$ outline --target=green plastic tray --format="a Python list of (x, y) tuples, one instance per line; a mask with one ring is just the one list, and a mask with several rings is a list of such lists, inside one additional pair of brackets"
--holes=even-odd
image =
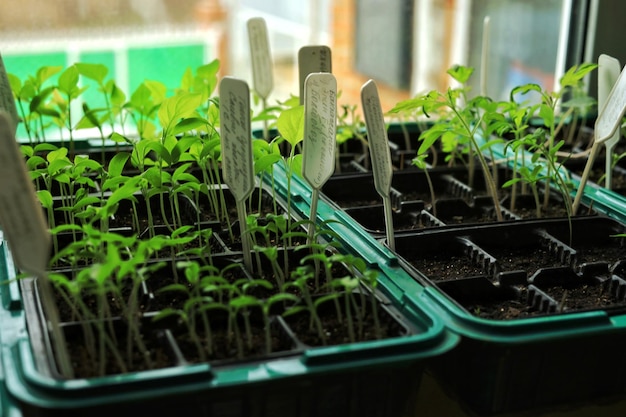
[[(345, 242), (352, 242), (350, 247), (394, 278), (392, 283), (385, 281), (387, 291), (401, 297), (412, 299), (415, 304), (441, 318), (448, 329), (461, 337), (460, 343), (445, 354), (434, 357), (428, 363), (428, 367), (451, 396), (458, 399), (473, 412), (481, 414), (493, 414), (518, 410), (541, 409), (554, 405), (577, 404), (624, 395), (626, 391), (625, 366), (619, 358), (626, 345), (626, 314), (624, 310), (610, 311), (598, 310), (504, 321), (485, 319), (472, 315), (458, 303), (381, 242), (376, 242), (358, 223), (332, 202), (322, 197), (318, 210), (318, 221), (329, 221)], [(304, 217), (308, 215), (307, 197), (312, 192), (303, 181), (299, 180), (297, 186), (291, 185), (295, 205)], [(425, 237), (419, 244), (427, 247), (435, 242), (438, 231), (421, 232)], [(622, 215), (615, 204), (615, 215), (609, 217), (620, 220)], [(452, 226), (444, 229), (452, 231), (462, 229)], [(421, 287), (417, 288), (414, 282), (419, 282)], [(480, 232), (482, 226), (474, 226)]]
[[(370, 268), (379, 268), (380, 292), (387, 303), (409, 319), (417, 333), (405, 337), (327, 347), (308, 348), (301, 352), (264, 361), (250, 361), (220, 366), (205, 364), (179, 366), (164, 369), (97, 378), (62, 380), (39, 368), (33, 342), (41, 330), (28, 324), (24, 297), (29, 297), (29, 285), (16, 283), (16, 272), (6, 243), (2, 241), (3, 253), (0, 274), (0, 294), (2, 301), (0, 331), (2, 346), (3, 389), (9, 402), (17, 407), (13, 415), (36, 416), (108, 416), (114, 413), (151, 415), (228, 416), (381, 416), (399, 415), (415, 407), (420, 382), (427, 361), (452, 349), (459, 337), (447, 331), (442, 321), (428, 310), (423, 310), (415, 298), (405, 296), (405, 286), (416, 291), (424, 289), (404, 273), (397, 277), (370, 261)], [(379, 253), (381, 248), (370, 241), (360, 242), (360, 234), (350, 238), (360, 251)], [(293, 203), (295, 212), (302, 201), (296, 198)]]

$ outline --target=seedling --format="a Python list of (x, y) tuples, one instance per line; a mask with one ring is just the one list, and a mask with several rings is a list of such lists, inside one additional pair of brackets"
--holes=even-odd
[[(146, 305), (142, 296), (175, 294), (184, 301), (156, 312), (157, 319), (173, 318), (185, 328), (182, 338), (195, 346), (200, 361), (211, 360), (217, 348), (215, 334), (222, 325), (231, 350), (240, 358), (252, 348), (253, 325), (262, 321), (266, 353), (272, 352), (274, 317), (305, 310), (324, 344), (327, 338), (319, 312), (330, 300), (339, 318), (351, 331), (350, 340), (360, 339), (364, 326), (367, 291), (352, 293), (352, 289), (365, 286), (376, 288), (376, 277), (351, 258), (331, 255), (333, 232), (317, 225), (315, 219), (293, 220), (290, 201), (282, 214), (274, 194), (274, 213), (262, 215), (259, 197), (259, 214), (249, 215), (243, 210), (254, 210), (249, 195), (256, 182), (254, 174), (273, 175), (273, 164), (284, 160), (288, 178), (303, 171), (319, 186), (324, 182), (317, 174), (330, 175), (334, 162), (336, 111), (336, 83), (321, 83), (311, 90), (320, 95), (308, 102), (314, 117), (307, 122), (309, 139), (330, 138), (306, 162), (298, 152), (305, 137), (304, 106), (297, 105), (297, 98), (281, 103), (276, 123), (281, 136), (272, 141), (250, 139), (248, 124), (250, 115), (249, 90), (240, 95), (220, 84), (220, 97), (209, 97), (217, 82), (213, 64), (184, 74), (181, 87), (170, 94), (160, 82), (146, 81), (127, 99), (113, 81), (106, 81), (106, 70), (101, 65), (77, 64), (70, 69), (44, 69), (26, 86), (15, 84), (22, 104), (35, 110), (23, 118), (28, 121), (34, 144), (22, 148), (33, 177), (40, 180), (39, 200), (49, 218), (53, 236), (72, 235), (70, 241), (56, 242), (48, 267), (58, 297), (66, 303), (71, 313), (63, 319), (79, 321), (86, 341), (86, 354), (93, 365), (92, 375), (138, 371), (131, 358), (140, 358), (139, 369), (154, 368), (154, 354), (141, 332)], [(185, 224), (185, 215), (178, 201), (189, 200), (199, 206), (206, 195), (217, 217), (230, 228), (224, 191), (230, 189), (238, 204), (240, 232), (254, 242), (242, 251), (250, 257), (247, 268), (251, 272), (252, 253), (256, 253), (258, 273), (250, 274), (234, 259), (216, 263), (211, 244), (216, 238), (212, 229), (203, 227), (198, 213), (193, 215), (196, 224)], [(56, 117), (66, 129), (96, 128), (103, 143), (108, 139), (131, 146), (132, 150), (117, 153), (109, 163), (77, 155), (72, 158), (66, 147), (34, 143), (45, 138), (45, 126)], [(76, 123), (77, 114), (62, 106), (80, 97), (81, 88), (77, 75), (95, 83), (105, 102), (103, 106), (86, 104), (82, 118)], [(124, 236), (112, 228), (123, 214), (128, 214), (133, 229), (124, 229)], [(138, 136), (132, 138), (123, 129), (128, 118), (137, 126)], [(262, 276), (261, 260), (272, 267), (275, 279)], [(154, 277), (167, 274), (171, 281), (160, 289)], [(284, 158), (280, 152), (281, 142), (292, 147)], [(66, 224), (54, 224), (59, 213), (66, 215)], [(64, 74), (57, 86), (50, 81), (55, 74)], [(166, 228), (157, 228), (159, 218)], [(120, 333), (118, 321), (126, 326)], [(298, 252), (300, 263), (291, 256)], [(222, 175), (229, 188), (222, 187)]]
[[(490, 129), (484, 129), (483, 123), (490, 121), (489, 115), (497, 109), (487, 97), (479, 96), (468, 100), (466, 95), (467, 91), (466, 86), (455, 89), (451, 88), (444, 94), (434, 90), (422, 96), (400, 102), (390, 111), (391, 113), (410, 112), (422, 108), (425, 115), (444, 111), (449, 112), (448, 116), (440, 118), (432, 128), (422, 133), (420, 140), (424, 141), (421, 147), (426, 149), (433, 145), (439, 138), (444, 138), (444, 134), (451, 132), (453, 139), (467, 144), (469, 152), (468, 165), (468, 183), (472, 187), (475, 160), (479, 161), (484, 177), (487, 190), (492, 200), (498, 221), (502, 220), (497, 186), (483, 152), (493, 143), (488, 141), (484, 147), (479, 146), (478, 135)], [(449, 74), (464, 86), (474, 69), (457, 66), (447, 70)], [(447, 139), (451, 138), (448, 134)]]
[[(571, 100), (566, 103), (561, 103), (563, 98), (569, 91), (579, 88), (584, 76), (596, 68), (596, 64), (583, 64), (570, 68), (560, 80), (560, 91), (550, 92), (544, 91), (538, 84), (528, 84), (517, 87), (512, 94), (526, 94), (532, 91), (540, 94), (541, 102), (538, 106), (537, 113), (542, 120), (547, 130), (546, 141), (540, 150), (547, 159), (546, 177), (554, 180), (564, 199), (570, 203), (566, 203), (568, 210), (572, 208), (568, 187), (558, 170), (556, 157), (558, 149), (564, 144), (565, 140), (557, 141), (557, 134), (575, 110), (580, 107), (579, 101)], [(550, 192), (544, 192), (543, 207), (548, 208)], [(558, 117), (559, 105), (567, 106), (568, 110), (562, 116)], [(583, 104), (587, 107), (588, 101), (583, 99)], [(546, 191), (550, 188), (548, 184)]]

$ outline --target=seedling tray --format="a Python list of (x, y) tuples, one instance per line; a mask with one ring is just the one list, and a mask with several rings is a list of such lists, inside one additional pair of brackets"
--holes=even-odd
[[(105, 416), (113, 413), (151, 415), (197, 415), (242, 416), (263, 415), (290, 416), (306, 414), (312, 416), (379, 416), (400, 415), (415, 405), (422, 374), (428, 360), (449, 350), (458, 342), (458, 337), (446, 330), (442, 321), (399, 290), (397, 278), (384, 268), (379, 269), (379, 296), (385, 306), (408, 324), (411, 330), (408, 335), (388, 339), (325, 347), (314, 347), (302, 345), (286, 354), (239, 362), (187, 364), (184, 358), (167, 368), (100, 377), (68, 379), (60, 378), (54, 367), (45, 367), (38, 355), (47, 352), (45, 321), (41, 321), (36, 300), (36, 281), (25, 279), (19, 284), (7, 244), (3, 243), (0, 295), (2, 299), (0, 330), (2, 341), (3, 387), (24, 416)], [(373, 241), (360, 242), (358, 236), (347, 237), (356, 243), (350, 250), (372, 252), (379, 250)], [(417, 291), (423, 289), (417, 282), (404, 275), (407, 285)], [(378, 268), (377, 263), (370, 263), (369, 268)], [(68, 323), (65, 330), (71, 332), (72, 325)], [(239, 256), (232, 250), (229, 256)]]
[[(396, 278), (388, 290), (409, 299), (442, 319), (448, 329), (461, 337), (460, 343), (453, 349), (428, 361), (428, 368), (447, 392), (473, 413), (485, 415), (524, 410), (538, 410), (553, 406), (583, 404), (624, 395), (626, 387), (625, 365), (616, 363), (615, 359), (626, 346), (626, 290), (624, 278), (626, 252), (622, 239), (612, 236), (626, 231), (623, 223), (601, 213), (572, 218), (573, 240), (569, 239), (570, 224), (567, 218), (528, 220), (520, 219), (471, 225), (443, 225), (419, 232), (397, 232), (394, 252), (383, 244), (351, 247)], [(369, 242), (374, 237), (343, 210), (338, 209), (333, 201), (327, 200), (328, 210), (318, 208), (318, 221), (339, 222), (335, 229), (346, 240)], [(408, 259), (430, 260), (437, 256), (448, 259), (448, 267), (458, 275), (438, 280)], [(581, 287), (599, 291), (606, 296), (604, 303), (594, 307), (580, 307), (575, 298)], [(516, 317), (504, 319), (488, 316), (488, 305), (508, 301), (506, 308), (518, 313)], [(527, 261), (530, 253), (541, 252), (544, 257), (523, 267), (513, 264), (512, 260)], [(296, 198), (295, 207), (306, 214), (306, 201)], [(294, 195), (307, 195), (306, 185), (305, 189), (295, 188)], [(416, 288), (407, 276), (420, 285)]]
[[(426, 287), (422, 297), (439, 310), (449, 328), (461, 335), (462, 341), (455, 349), (431, 362), (433, 372), (448, 392), (479, 414), (490, 414), (558, 405), (583, 403), (625, 394), (626, 382), (621, 364), (615, 363), (614, 358), (626, 345), (626, 307), (621, 266), (626, 256), (622, 238), (610, 237), (625, 230), (624, 224), (603, 216), (572, 218), (573, 240), (569, 240), (568, 219), (525, 221), (447, 229), (419, 234), (404, 234), (396, 237), (396, 251), (405, 270)], [(578, 302), (581, 295), (597, 297), (599, 303), (591, 307)], [(434, 269), (433, 264), (444, 261), (444, 269)], [(446, 268), (454, 270), (456, 274), (441, 276)], [(536, 253), (542, 256), (536, 261), (528, 258)]]

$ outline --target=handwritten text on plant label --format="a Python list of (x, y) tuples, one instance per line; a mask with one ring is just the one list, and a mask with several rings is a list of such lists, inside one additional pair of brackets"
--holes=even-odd
[(392, 168), (390, 152), (384, 118), (376, 85), (373, 80), (369, 80), (362, 88), (361, 92), (362, 104), (365, 118), (368, 137), (368, 141), (371, 151), (371, 155), (374, 174), (375, 187), (378, 193), (383, 197), (388, 197), (390, 192), (392, 175)]
[(224, 180), (228, 185), (237, 200), (241, 200), (248, 196), (254, 186), (253, 180), (254, 176), (252, 157), (252, 143), (250, 127), (250, 117), (249, 90), (247, 85), (244, 81), (229, 77), (224, 77), (220, 84), (220, 117), (223, 154), (223, 172)]
[(300, 85), (300, 103), (304, 103), (304, 84), (307, 76), (312, 73), (323, 72), (332, 72), (332, 64), (331, 51), (328, 46), (320, 45), (318, 45), (301, 47), (298, 53), (299, 87)]
[(253, 86), (258, 95), (263, 98), (267, 98), (273, 88), (273, 69), (266, 23), (263, 18), (253, 18), (248, 20), (247, 24), (251, 56), (253, 77)]
[(329, 73), (311, 73), (305, 81), (305, 127), (303, 157), (303, 175), (313, 188), (320, 188), (334, 171), (336, 139), (336, 110), (337, 86), (335, 77)]

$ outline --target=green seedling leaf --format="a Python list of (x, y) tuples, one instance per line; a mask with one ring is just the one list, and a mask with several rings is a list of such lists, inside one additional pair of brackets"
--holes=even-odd
[(63, 160), (67, 159), (68, 149), (64, 147), (60, 147), (62, 148), (55, 148), (50, 150), (47, 155), (46, 158), (48, 162), (52, 162), (58, 160)]
[(28, 145), (21, 145), (20, 148), (21, 153), (27, 158), (29, 158), (33, 156), (34, 154), (34, 149), (32, 146)]
[(111, 140), (116, 143), (131, 144), (133, 143), (133, 141), (117, 132), (113, 132), (111, 136), (110, 135), (110, 140)]
[[(329, 301), (339, 298), (341, 294), (336, 292), (317, 298), (314, 302), (314, 305), (316, 309), (321, 305)], [(358, 286), (358, 281), (357, 284)]]
[(256, 298), (252, 296), (248, 295), (241, 295), (234, 298), (229, 301), (229, 305), (237, 310), (248, 307), (259, 305), (260, 301)]
[(60, 74), (58, 81), (58, 88), (69, 97), (74, 98), (77, 96), (78, 88), (79, 74), (77, 69), (73, 64)]
[(271, 167), (282, 159), (281, 154), (267, 154), (257, 158), (254, 162), (255, 174), (258, 174), (262, 172), (271, 172)]
[(204, 102), (210, 98), (214, 91), (218, 83), (218, 74), (220, 66), (220, 61), (216, 59), (207, 64), (196, 68), (196, 75), (193, 80), (193, 87), (192, 91), (198, 93), (202, 94), (202, 101)]
[(21, 93), (23, 87), (22, 84), (21, 79), (17, 76), (11, 73), (7, 73), (7, 77), (11, 90), (16, 98), (20, 98), (20, 91)]
[(187, 92), (191, 92), (192, 90), (194, 77), (192, 69), (189, 67), (187, 67), (181, 79), (180, 85), (180, 89)]
[(189, 118), (184, 118), (177, 123), (174, 128), (171, 134), (174, 135), (178, 135), (178, 134), (194, 130), (195, 129), (206, 126), (208, 124), (208, 120), (198, 117), (187, 117)]
[(299, 302), (300, 298), (295, 295), (290, 293), (279, 293), (271, 296), (266, 300), (266, 304), (269, 306), (279, 302), (285, 302), (290, 301), (295, 303)]
[(37, 70), (36, 77), (37, 84), (40, 88), (44, 83), (46, 81), (56, 74), (60, 72), (63, 68), (62, 66), (42, 66)]
[(282, 317), (286, 317), (298, 314), (304, 312), (305, 312), (309, 309), (307, 307), (299, 305), (289, 307), (286, 311), (282, 313)]
[(446, 71), (448, 74), (457, 81), (462, 84), (466, 83), (474, 72), (474, 68), (470, 67), (466, 67), (461, 65), (456, 65)]
[(543, 91), (540, 85), (532, 83), (528, 84), (522, 85), (521, 86), (517, 86), (511, 90), (510, 95), (510, 100), (511, 102), (515, 102), (515, 96), (519, 94), (524, 95), (532, 91), (542, 94)]
[(186, 285), (182, 284), (169, 284), (158, 289), (157, 291), (158, 293), (171, 292), (178, 292), (187, 293), (188, 289)]
[(79, 74), (88, 78), (94, 80), (100, 84), (102, 84), (108, 73), (108, 69), (105, 65), (101, 64), (87, 63), (76, 63), (75, 66)]
[(143, 81), (150, 92), (151, 97), (155, 104), (160, 104), (166, 99), (167, 93), (167, 87), (162, 82), (151, 80)]
[(303, 155), (300, 153), (295, 155), (289, 160), (290, 168), (291, 172), (296, 173), (301, 173), (303, 169)]
[(105, 90), (109, 94), (111, 106), (115, 109), (115, 114), (119, 113), (120, 108), (123, 106), (126, 101), (126, 94), (117, 86), (113, 80), (109, 80), (105, 86)]
[(551, 107), (547, 105), (542, 103), (539, 107), (538, 113), (539, 117), (541, 117), (546, 125), (550, 126), (554, 124), (555, 116), (554, 111)]
[(90, 205), (98, 205), (101, 201), (102, 200), (98, 197), (94, 196), (89, 196), (82, 198), (70, 209), (74, 210), (78, 210)]
[(29, 170), (32, 174), (39, 166), (46, 166), (47, 164), (45, 160), (45, 159), (40, 156), (36, 155), (30, 157), (26, 162)]
[(567, 70), (567, 72), (562, 76), (560, 80), (560, 84), (562, 88), (566, 87), (570, 87), (577, 86), (587, 74), (596, 69), (599, 65), (592, 63), (584, 63), (577, 66), (573, 66)]
[(110, 177), (116, 177), (121, 175), (128, 161), (131, 156), (131, 154), (127, 152), (119, 152), (113, 156), (109, 162), (108, 169), (108, 173)]
[[(56, 87), (47, 87), (39, 92), (38, 94), (33, 97), (29, 104), (29, 109), (31, 113), (39, 113), (44, 114), (44, 112), (51, 110), (45, 108), (44, 105), (45, 102), (48, 98), (54, 91)], [(58, 117), (58, 112), (55, 111), (56, 117)]]
[(53, 207), (53, 198), (51, 193), (47, 190), (40, 190), (36, 192), (38, 199), (43, 207), (47, 209), (52, 209)]
[(298, 106), (284, 110), (279, 116), (277, 120), (277, 128), (283, 138), (289, 142), (292, 147), (294, 147), (304, 139), (304, 106)]
[[(175, 96), (166, 99), (162, 102), (158, 112), (159, 121), (165, 132), (164, 136), (174, 134), (173, 131), (174, 127), (180, 124), (182, 119), (190, 117), (195, 114), (196, 110), (200, 105), (202, 101), (202, 96), (199, 94), (183, 92)], [(193, 120), (190, 124), (194, 124)]]

